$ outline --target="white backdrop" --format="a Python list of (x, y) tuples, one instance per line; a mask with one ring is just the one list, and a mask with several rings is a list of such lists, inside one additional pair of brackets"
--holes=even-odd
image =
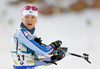
[[(40, 14), (39, 13), (38, 23), (36, 25), (36, 32), (37, 36), (42, 38), (44, 44), (49, 44), (54, 41), (60, 39), (58, 40), (62, 40), (63, 44), (62, 45), (63, 47), (67, 47), (69, 48), (69, 52), (71, 52), (79, 54), (86, 53), (90, 54), (90, 60), (92, 63), (93, 64), (89, 64), (84, 60), (76, 57), (70, 56), (66, 56), (63, 60), (59, 61), (57, 67), (56, 65), (46, 66), (41, 66), (35, 69), (38, 69), (73, 69), (100, 69), (100, 65), (99, 67), (100, 61), (100, 53), (99, 55), (100, 49), (100, 18), (100, 10), (86, 9), (86, 10), (80, 13), (60, 14), (58, 15), (44, 16)], [(11, 39), (13, 35), (13, 34), (17, 27), (19, 27), (21, 20), (21, 15), (20, 13), (22, 8), (25, 4), (26, 3), (22, 3), (18, 6), (11, 6), (7, 7), (7, 1), (0, 2), (1, 7), (0, 16), (0, 44), (1, 42), (0, 51), (0, 69), (12, 69), (12, 60), (10, 51), (11, 49)], [(13, 19), (13, 24), (9, 24), (9, 20), (12, 19)], [(8, 15), (2, 15), (2, 10), (7, 12), (4, 13)], [(88, 25), (88, 21), (91, 21), (91, 25), (89, 27)]]

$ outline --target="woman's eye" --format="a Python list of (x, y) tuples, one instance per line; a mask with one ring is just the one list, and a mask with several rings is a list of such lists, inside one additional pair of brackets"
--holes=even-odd
[(32, 18), (35, 18), (33, 15)]
[(25, 16), (25, 18), (28, 18), (28, 16)]

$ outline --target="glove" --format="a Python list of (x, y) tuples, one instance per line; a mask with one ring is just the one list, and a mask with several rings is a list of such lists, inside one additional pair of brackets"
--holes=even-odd
[(51, 60), (53, 61), (44, 61), (42, 62), (51, 63), (57, 65), (57, 63), (55, 63), (55, 62), (60, 60), (65, 57), (65, 52), (61, 49), (59, 49), (58, 53), (59, 51), (58, 55), (55, 55), (51, 56)]
[(58, 55), (55, 55), (51, 56), (51, 60), (55, 62), (60, 60), (65, 57), (65, 52), (61, 49), (59, 49), (58, 53), (59, 51)]
[(34, 40), (38, 43), (43, 46), (46, 46), (46, 44), (43, 44), (41, 38), (34, 38)]
[(54, 42), (53, 42), (50, 44), (53, 48), (58, 49), (59, 49), (62, 43), (62, 41), (58, 40)]
[(42, 42), (41, 38), (34, 38), (35, 41), (41, 45), (42, 43)]

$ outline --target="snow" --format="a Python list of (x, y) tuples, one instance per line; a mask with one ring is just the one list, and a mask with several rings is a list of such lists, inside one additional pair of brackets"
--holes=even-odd
[[(72, 56), (67, 56), (63, 59), (62, 60), (57, 62), (58, 65), (42, 66), (35, 68), (38, 69), (100, 69), (100, 65), (99, 67), (100, 61), (100, 53), (99, 55), (100, 49), (100, 14), (100, 9), (97, 10), (91, 9), (86, 10), (80, 13), (70, 13), (55, 15), (48, 16), (44, 16), (40, 14), (39, 13), (38, 23), (36, 25), (36, 32), (37, 36), (42, 38), (43, 42), (44, 43), (49, 44), (54, 41), (57, 40), (62, 40), (63, 44), (61, 45), (64, 47), (68, 47), (68, 51), (71, 52), (76, 53), (82, 55), (82, 53), (88, 53), (90, 55), (90, 59), (89, 59), (92, 63), (93, 64), (89, 64), (84, 60), (80, 58)], [(8, 6), (6, 0), (1, 2), (0, 5), (2, 6), (1, 10), (2, 10), (6, 10), (7, 12), (5, 16), (0, 15), (0, 38), (1, 43), (0, 50), (0, 69), (12, 69), (12, 57), (10, 52), (11, 48), (11, 40), (13, 36), (13, 34), (17, 27), (19, 27), (21, 20), (21, 15), (20, 13), (22, 8), (25, 4), (26, 3), (22, 3), (18, 6), (12, 6), (6, 7)], [(7, 21), (9, 20), (9, 18), (13, 19), (14, 23), (10, 25)], [(88, 21), (91, 21), (91, 25), (89, 27), (87, 24)], [(1, 12), (0, 10), (0, 14), (1, 14)], [(14, 8), (16, 7), (17, 9)]]

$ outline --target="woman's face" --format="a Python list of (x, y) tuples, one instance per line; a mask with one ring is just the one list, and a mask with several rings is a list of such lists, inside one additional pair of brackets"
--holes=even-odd
[(36, 16), (32, 15), (25, 15), (22, 19), (23, 24), (29, 29), (32, 29), (35, 25), (37, 23), (37, 19)]

